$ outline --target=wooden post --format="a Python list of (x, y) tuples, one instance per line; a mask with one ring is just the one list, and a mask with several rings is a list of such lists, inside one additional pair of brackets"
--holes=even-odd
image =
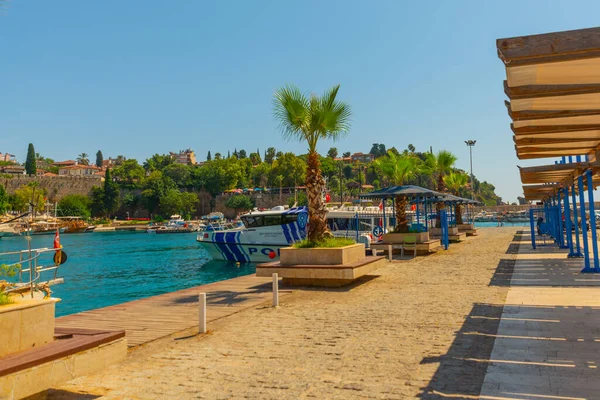
[(199, 333), (205, 333), (207, 332), (206, 323), (206, 293), (200, 293), (199, 296)]
[(279, 305), (278, 286), (278, 275), (277, 273), (273, 273), (272, 275), (273, 281), (273, 307), (278, 307)]

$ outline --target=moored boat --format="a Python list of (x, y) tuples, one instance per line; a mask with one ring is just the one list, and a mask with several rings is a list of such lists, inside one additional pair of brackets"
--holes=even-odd
[(205, 231), (197, 234), (197, 242), (215, 259), (220, 260), (255, 263), (271, 261), (279, 257), (279, 250), (305, 238), (306, 234), (306, 226), (308, 219), (308, 212), (306, 207), (298, 207), (286, 209), (280, 205), (270, 210), (264, 211), (252, 211), (239, 217), (244, 225), (234, 229), (218, 231)]

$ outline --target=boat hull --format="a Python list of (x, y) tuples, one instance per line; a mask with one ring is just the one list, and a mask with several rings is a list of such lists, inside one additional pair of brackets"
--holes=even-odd
[(213, 259), (238, 262), (243, 263), (261, 263), (273, 261), (279, 259), (280, 249), (290, 245), (274, 245), (252, 244), (230, 243), (222, 243), (203, 241), (198, 241), (200, 247), (206, 251)]

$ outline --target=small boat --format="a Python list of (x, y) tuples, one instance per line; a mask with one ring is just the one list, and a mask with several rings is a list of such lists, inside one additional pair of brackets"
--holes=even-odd
[(308, 211), (306, 207), (296, 207), (287, 209), (282, 206), (277, 206), (270, 210), (264, 211), (255, 210), (240, 217), (243, 226), (239, 226), (235, 229), (223, 230), (206, 230), (198, 234), (196, 240), (214, 259), (220, 260), (255, 263), (272, 261), (279, 257), (279, 250), (306, 237), (306, 226), (308, 219)]
[(16, 224), (0, 224), (0, 238), (7, 237), (19, 236), (21, 235), (21, 231), (14, 225)]
[(150, 227), (145, 231), (148, 233), (164, 234), (185, 233), (189, 233), (195, 231), (186, 221), (182, 219), (180, 215), (172, 215), (167, 225), (159, 226), (154, 226)]

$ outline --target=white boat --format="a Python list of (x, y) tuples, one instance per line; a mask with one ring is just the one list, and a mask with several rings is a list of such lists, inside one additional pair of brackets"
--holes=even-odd
[(197, 241), (214, 259), (231, 261), (255, 263), (273, 261), (279, 257), (279, 250), (305, 238), (306, 234), (306, 226), (308, 219), (308, 211), (306, 207), (298, 207), (286, 209), (281, 205), (267, 211), (254, 211), (240, 216), (243, 226), (234, 229), (224, 230), (206, 230), (198, 234)]
[(0, 238), (7, 237), (17, 236), (21, 235), (20, 229), (19, 231), (14, 224), (0, 224)]

